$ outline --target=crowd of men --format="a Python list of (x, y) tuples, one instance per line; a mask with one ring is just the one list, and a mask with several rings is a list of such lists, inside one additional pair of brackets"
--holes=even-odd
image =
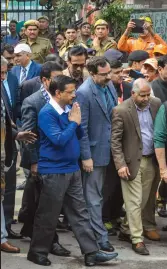
[[(12, 20), (9, 26), (10, 34), (1, 33), (1, 197), (1, 251), (12, 253), (19, 253), (20, 249), (9, 242), (7, 238), (20, 239), (26, 237), (31, 238), (30, 248), (27, 256), (28, 260), (37, 264), (47, 266), (51, 264), (47, 254), (68, 257), (71, 253), (59, 243), (58, 229), (65, 230), (72, 230), (84, 256), (86, 266), (93, 266), (116, 258), (117, 254), (108, 237), (118, 235), (118, 240), (130, 242), (133, 251), (140, 255), (149, 255), (149, 251), (144, 242), (144, 237), (154, 241), (159, 241), (160, 237), (156, 224), (155, 217), (156, 209), (163, 218), (167, 216), (166, 204), (167, 200), (167, 44), (153, 29), (151, 18), (144, 17), (143, 31), (136, 39), (130, 34), (136, 26), (131, 20), (118, 43), (110, 36), (108, 23), (100, 18), (94, 25), (94, 32), (89, 22), (83, 22), (78, 30), (75, 25), (69, 25), (64, 32), (55, 34), (49, 30), (49, 20), (45, 15), (35, 20), (26, 21), (18, 34), (16, 30), (17, 22)], [(14, 215), (16, 184), (16, 165), (19, 151), (21, 155), (21, 164), (26, 180), (21, 186), (17, 186), (18, 190), (24, 189), (21, 208), (17, 220), (24, 224), (19, 234), (14, 232), (11, 225), (15, 223)], [(159, 201), (155, 200), (159, 192)], [(162, 229), (167, 232), (167, 225)]]

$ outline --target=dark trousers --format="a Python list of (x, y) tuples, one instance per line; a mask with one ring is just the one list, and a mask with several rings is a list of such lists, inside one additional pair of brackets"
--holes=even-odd
[(16, 147), (13, 153), (13, 163), (11, 167), (8, 172), (5, 173), (5, 184), (6, 182), (5, 188), (5, 192), (4, 199), (3, 203), (4, 211), (6, 226), (10, 227), (12, 223), (14, 215), (15, 202), (16, 184), (16, 169), (17, 155), (18, 153)]
[(59, 216), (62, 206), (74, 233), (77, 240), (80, 246), (82, 253), (90, 253), (98, 250), (98, 247), (95, 236), (93, 232), (90, 224), (88, 212), (86, 208), (86, 204), (83, 196), (83, 192), (81, 180), (81, 176), (80, 171), (74, 173), (64, 174), (47, 174), (41, 176), (43, 186), (42, 187), (38, 208), (35, 215), (33, 235), (30, 247), (30, 252), (47, 256), (51, 247), (55, 231)]
[(116, 170), (114, 162), (112, 156), (109, 164), (107, 167), (106, 171), (106, 175), (104, 184), (103, 189), (103, 208), (102, 212), (103, 218), (103, 222), (107, 222), (120, 217), (120, 212), (123, 205), (123, 199), (121, 185), (120, 179)]
[[(18, 218), (19, 222), (20, 222), (24, 223), (22, 228), (21, 230), (21, 234), (28, 236), (31, 238), (32, 238), (33, 228), (34, 220), (36, 211), (38, 207), (40, 194), (41, 190), (41, 182), (39, 178), (40, 177), (32, 177), (30, 172), (29, 175), (27, 179), (23, 195), (21, 209), (20, 209)], [(58, 242), (58, 236), (56, 232), (55, 233), (53, 242), (56, 243)]]

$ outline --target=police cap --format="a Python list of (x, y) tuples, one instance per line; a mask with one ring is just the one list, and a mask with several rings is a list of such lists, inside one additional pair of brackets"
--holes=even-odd
[(134, 51), (129, 54), (128, 61), (134, 61), (138, 62), (143, 61), (149, 58), (149, 56), (148, 52), (141, 50), (137, 50), (135, 51)]

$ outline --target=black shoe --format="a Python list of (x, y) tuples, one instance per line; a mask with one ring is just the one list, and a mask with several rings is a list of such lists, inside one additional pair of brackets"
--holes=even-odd
[(149, 252), (146, 247), (144, 243), (142, 242), (136, 244), (132, 244), (132, 248), (137, 254), (144, 255), (149, 255)]
[(25, 181), (16, 187), (16, 190), (24, 190), (26, 185), (26, 179)]
[(57, 256), (62, 256), (66, 257), (70, 256), (71, 252), (66, 249), (58, 243), (54, 243), (52, 246), (50, 253)]
[(167, 210), (166, 209), (162, 209), (158, 211), (157, 212), (160, 217), (167, 218)]
[(59, 220), (58, 219), (57, 228), (56, 226), (56, 231), (68, 231), (68, 224), (64, 223)]
[(162, 230), (163, 231), (167, 231), (167, 225), (163, 227)]
[(118, 255), (118, 253), (106, 253), (99, 251), (98, 252), (87, 254), (85, 256), (85, 265), (88, 266), (95, 266), (95, 265), (109, 261), (117, 257)]
[(8, 234), (7, 238), (12, 239), (22, 239), (22, 235), (14, 232), (11, 228), (6, 227), (7, 232)]
[(115, 228), (112, 228), (108, 230), (108, 235), (112, 236), (116, 236), (117, 234), (117, 232)]
[(50, 260), (45, 256), (34, 254), (29, 252), (27, 256), (27, 260), (28, 260), (36, 264), (44, 266), (50, 266), (51, 264)]
[(125, 209), (122, 207), (120, 213), (120, 217), (123, 217), (121, 218), (125, 217), (126, 213)]
[(109, 243), (111, 242), (106, 242), (104, 243), (99, 243), (100, 250), (108, 252), (113, 252), (114, 251), (114, 247)]
[(18, 223), (17, 219), (13, 219), (12, 222), (12, 224), (17, 224)]
[(125, 241), (129, 243), (133, 243), (132, 242), (130, 238), (130, 235), (120, 232), (118, 236), (118, 239), (121, 241)]

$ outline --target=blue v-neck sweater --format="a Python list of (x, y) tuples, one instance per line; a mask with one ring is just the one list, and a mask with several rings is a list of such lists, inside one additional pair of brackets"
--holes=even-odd
[(70, 122), (68, 119), (68, 113), (64, 113), (60, 115), (48, 102), (41, 110), (38, 117), (38, 123), (40, 138), (40, 144), (38, 168), (38, 172), (41, 174), (55, 174), (70, 173), (75, 172), (79, 170), (78, 161), (80, 154), (80, 150), (79, 139), (81, 139), (83, 135), (83, 129), (79, 126), (78, 126), (76, 122)]

